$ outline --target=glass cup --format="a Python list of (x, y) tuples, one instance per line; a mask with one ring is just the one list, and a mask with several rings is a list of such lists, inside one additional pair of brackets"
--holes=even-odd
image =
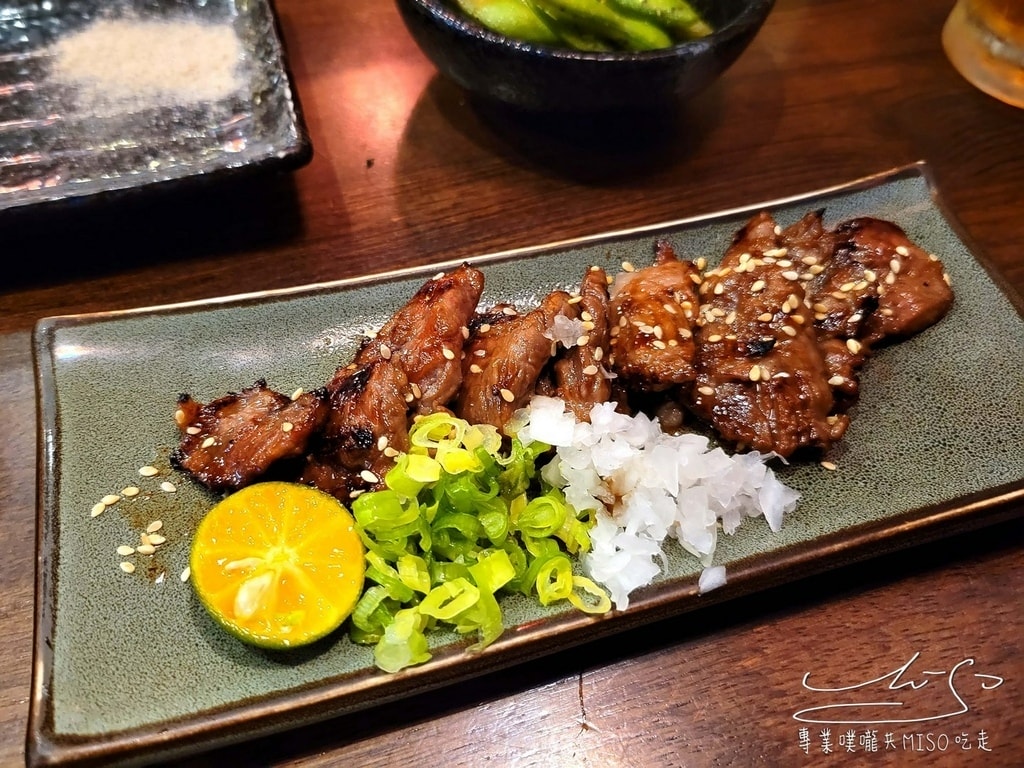
[(1024, 108), (1024, 0), (959, 0), (945, 23), (942, 35), (943, 46), (952, 64), (970, 82), (983, 91), (1005, 102)]

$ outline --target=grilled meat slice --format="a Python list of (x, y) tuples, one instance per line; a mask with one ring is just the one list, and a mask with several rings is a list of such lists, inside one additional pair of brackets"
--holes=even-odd
[(388, 320), (372, 340), (366, 341), (354, 360), (357, 367), (379, 359), (392, 360), (400, 365), (415, 393), (415, 409), (421, 413), (430, 413), (447, 404), (455, 395), (461, 383), (462, 370), (461, 353), (468, 333), (467, 329), (483, 290), (484, 278), (480, 270), (463, 265), (451, 272), (440, 275), (426, 282), (411, 299)]
[(801, 270), (801, 281), (804, 285), (807, 303), (813, 311), (814, 327), (824, 357), (827, 377), (835, 393), (850, 401), (859, 395), (859, 371), (870, 351), (866, 343), (861, 341), (866, 321), (877, 307), (877, 296), (871, 272), (849, 257), (849, 248), (841, 247), (837, 234), (824, 228), (821, 211), (813, 211), (782, 232), (779, 240), (786, 251), (785, 259)]
[(591, 408), (596, 404), (609, 401), (612, 397), (611, 381), (606, 374), (604, 364), (608, 349), (609, 334), (607, 277), (604, 270), (596, 266), (587, 271), (582, 281), (577, 305), (586, 343), (574, 345), (563, 350), (553, 365), (553, 396), (561, 398), (579, 421), (589, 421)]
[(692, 262), (679, 260), (669, 244), (661, 241), (657, 247), (655, 263), (634, 273), (624, 273), (613, 286), (609, 314), (612, 326), (610, 348), (613, 371), (632, 389), (642, 392), (660, 392), (692, 381), (695, 375), (694, 359), (695, 345), (693, 334), (699, 303), (697, 288), (701, 279), (699, 271)]
[(171, 455), (171, 463), (211, 489), (218, 490), (236, 489), (255, 481), (279, 462), (302, 456), (312, 436), (327, 417), (327, 397), (325, 389), (304, 393), (294, 400), (269, 388), (261, 379), (250, 388), (223, 396), (204, 405), (185, 393), (179, 397), (176, 420), (183, 433), (181, 442)]
[(876, 345), (884, 340), (903, 338), (919, 332), (938, 321), (947, 313), (953, 302), (953, 294), (941, 261), (910, 241), (902, 229), (890, 222), (867, 217), (850, 220), (839, 225), (835, 231), (840, 240), (838, 247), (849, 261), (860, 265), (869, 287), (876, 297), (877, 309), (865, 317), (862, 335), (857, 338), (865, 344)]
[(409, 412), (413, 398), (409, 382), (400, 366), (385, 360), (375, 360), (360, 366), (352, 365), (340, 370), (332, 380), (329, 397), (329, 412), (307, 458), (300, 480), (346, 501), (353, 497), (353, 492), (383, 488), (383, 477), (394, 464), (394, 456), (408, 448), (408, 428)]
[(786, 257), (772, 218), (764, 213), (755, 216), (737, 235), (719, 268), (707, 272), (700, 290), (702, 302), (697, 335), (697, 372), (689, 405), (697, 415), (712, 425), (724, 439), (745, 448), (774, 452), (785, 457), (804, 447), (826, 448), (841, 437), (848, 425), (848, 417), (833, 414), (834, 397), (826, 377), (825, 364), (809, 315), (799, 273)]
[(576, 310), (568, 293), (556, 291), (545, 297), (536, 309), (520, 315), (510, 306), (500, 306), (474, 319), (463, 362), (463, 383), (455, 402), (454, 411), (460, 417), (474, 424), (490, 423), (501, 431), (516, 409), (524, 407), (534, 392), (542, 370), (556, 351), (552, 333), (557, 316), (576, 318)]

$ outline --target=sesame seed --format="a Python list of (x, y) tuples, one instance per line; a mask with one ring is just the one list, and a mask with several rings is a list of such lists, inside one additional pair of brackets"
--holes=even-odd
[(290, 401), (294, 401), (300, 398), (304, 393), (304, 389), (299, 386), (290, 396)]
[(686, 339), (691, 338), (693, 334), (691, 330), (687, 328), (679, 329), (678, 334), (681, 338)]
[(463, 325), (460, 329), (461, 334), (463, 337), (463, 339), (468, 339), (470, 335), (469, 327)]
[(414, 382), (410, 384), (410, 388), (415, 399), (422, 399), (422, 391), (420, 387)]
[(411, 403), (415, 399), (414, 395), (410, 392), (404, 396), (404, 401), (407, 403)]
[(601, 267), (597, 265), (591, 265), (589, 269), (590, 272), (595, 272), (600, 271)]
[[(896, 279), (895, 273), (891, 272), (886, 275), (884, 282), (885, 284), (890, 286), (894, 284)], [(882, 289), (880, 285), (879, 290), (880, 296)]]
[(154, 533), (160, 530), (163, 526), (162, 520), (153, 520), (146, 528), (146, 533)]
[(291, 422), (283, 422), (281, 427), (282, 431), (286, 433), (292, 431), (294, 426)]
[(699, 270), (702, 271), (706, 268), (707, 264), (706, 258), (702, 257), (698, 257), (695, 263), (695, 267)]
[(482, 334), (491, 331), (491, 324), (487, 323), (482, 323), (478, 328), (478, 332)]
[(788, 325), (782, 326), (782, 331), (787, 335), (794, 338), (797, 334), (797, 330), (793, 327)]
[(101, 499), (101, 503), (107, 506), (111, 506), (117, 503), (121, 498), (119, 495), (113, 494), (108, 494)]
[(500, 391), (500, 395), (503, 400), (510, 403), (514, 401), (515, 397), (514, 393), (510, 390), (506, 388), (502, 388)]
[(135, 552), (135, 548), (128, 545), (121, 545), (117, 547), (117, 554), (123, 557), (131, 555)]
[(471, 373), (477, 374), (481, 373), (483, 369), (478, 364), (474, 363), (470, 365), (469, 369)]
[(128, 561), (122, 561), (119, 565), (122, 571), (129, 574), (135, 572), (135, 565)]
[(122, 489), (121, 493), (124, 497), (131, 498), (138, 495), (141, 490), (137, 487), (133, 486), (129, 486)]
[(199, 426), (190, 426), (185, 429), (187, 435), (196, 435), (200, 434), (202, 430)]
[(840, 375), (834, 375), (828, 380), (828, 384), (832, 386), (838, 386), (842, 385), (845, 381), (844, 377)]
[(434, 275), (433, 280), (439, 280), (444, 278), (445, 274), (443, 271), (441, 271)]
[(759, 279), (752, 284), (750, 288), (750, 291), (755, 293), (763, 290), (766, 284), (764, 280)]
[(652, 344), (656, 349), (663, 350), (666, 348), (665, 342), (657, 339), (652, 342)]
[(805, 322), (805, 318), (803, 314), (798, 313), (790, 316), (790, 320), (802, 326)]
[(788, 268), (793, 266), (793, 262), (787, 259), (783, 259), (776, 262), (776, 265), (781, 268)]
[(846, 342), (846, 346), (851, 353), (857, 354), (861, 351), (862, 347), (861, 343), (855, 339), (849, 338)]
[(188, 581), (190, 577), (190, 567), (186, 567), (181, 573), (179, 577), (180, 581), (184, 583)]
[(360, 472), (360, 476), (365, 482), (373, 484), (379, 482), (380, 478), (376, 474), (369, 470), (364, 469)]
[(152, 534), (149, 538), (151, 545), (156, 546), (160, 545), (166, 542), (166, 538), (160, 534)]
[(663, 304), (663, 309), (670, 314), (677, 314), (676, 308), (670, 303), (667, 302)]
[(383, 454), (387, 457), (392, 458), (396, 457), (400, 453), (390, 445), (383, 450)]
[(787, 255), (789, 249), (783, 247), (765, 250), (763, 253), (764, 256), (773, 257), (779, 257)]
[(183, 410), (179, 408), (175, 410), (174, 416), (175, 422), (180, 426), (184, 424), (185, 420), (185, 414)]
[(174, 484), (168, 481), (164, 481), (159, 485), (161, 490), (168, 493), (172, 493), (176, 492), (176, 488)]
[(749, 379), (754, 382), (761, 380), (762, 376), (762, 369), (757, 365), (753, 365), (748, 374)]
[(577, 304), (581, 302), (582, 300), (582, 296), (578, 295), (571, 297), (567, 303), (572, 304)]
[(378, 439), (376, 444), (377, 450), (382, 451), (388, 446), (389, 440), (386, 435), (381, 435)]
[(662, 328), (659, 324), (653, 327), (653, 333), (656, 338), (662, 339), (664, 333)]
[(776, 373), (770, 378), (777, 379), (781, 379), (790, 378), (790, 374), (785, 371), (780, 371)]
[(392, 356), (392, 351), (390, 347), (386, 344), (381, 344), (379, 349), (381, 357), (385, 360), (389, 360)]
[(896, 253), (904, 257), (908, 256), (910, 252), (905, 246), (901, 245), (895, 248)]
[(837, 469), (837, 465), (830, 461), (820, 461), (820, 465), (827, 470), (831, 471), (835, 471)]
[(843, 293), (849, 292), (853, 290), (855, 286), (855, 282), (846, 282), (840, 286), (840, 291), (845, 292)]
[(484, 349), (476, 349), (478, 350), (474, 350), (473, 355), (477, 357), (481, 357), (481, 358), (486, 356), (486, 350)]
[(801, 262), (807, 266), (811, 266), (817, 264), (818, 260), (816, 256), (808, 255), (801, 258)]
[[(207, 448), (212, 446), (216, 444), (216, 440), (213, 436), (209, 436), (203, 441), (201, 445), (202, 448)], [(143, 474), (145, 476), (151, 476), (151, 473), (143, 473), (140, 469), (140, 474)]]
[(790, 281), (795, 281), (799, 280), (799, 273), (793, 270), (788, 270), (781, 273), (782, 277)]
[(811, 308), (817, 313), (823, 313), (821, 314), (827, 313), (828, 309), (827, 306), (821, 303), (814, 303)]
[(729, 325), (735, 324), (736, 316), (736, 311), (730, 311), (725, 317), (725, 323)]
[(864, 279), (869, 282), (875, 282), (877, 279), (877, 274), (874, 270), (866, 269), (864, 272)]
[(815, 264), (810, 267), (808, 271), (813, 275), (818, 275), (824, 271), (825, 267), (819, 264)]
[(758, 320), (762, 322), (769, 322), (773, 319), (774, 315), (769, 312), (765, 312), (758, 316)]
[(593, 316), (589, 311), (583, 310), (580, 315), (580, 319), (584, 321), (593, 321)]
[(584, 368), (582, 372), (586, 375), (594, 375), (598, 373), (598, 367), (595, 365), (589, 365)]
[(578, 337), (576, 341), (577, 346), (586, 346), (589, 342), (591, 338), (587, 335), (583, 335)]
[(897, 274), (900, 272), (901, 264), (899, 260), (894, 258), (889, 262), (890, 269), (893, 274)]
[(442, 353), (445, 358), (449, 360), (455, 360), (455, 353), (450, 349), (446, 347), (442, 347)]
[(691, 281), (697, 285), (701, 285), (702, 281), (701, 275), (696, 273), (691, 273), (690, 276)]
[(628, 261), (624, 261), (621, 265), (622, 269), (627, 272), (634, 272), (635, 268), (633, 264)]
[(602, 347), (599, 346), (594, 349), (593, 355), (594, 361), (600, 361), (604, 355), (604, 351)]
[(714, 389), (710, 386), (702, 386), (698, 388), (698, 392), (706, 396), (714, 395)]
[(621, 316), (618, 322), (618, 326), (621, 327), (625, 327), (628, 323), (627, 317), (623, 315), (624, 316)]
[(948, 273), (944, 272), (942, 276), (943, 281), (948, 285), (951, 285), (951, 279)]
[(718, 283), (714, 285), (713, 292), (716, 295), (722, 295), (724, 292), (724, 283)]
[(721, 341), (723, 337), (719, 334), (713, 334), (708, 337), (707, 341), (713, 343)]
[(889, 308), (882, 308), (880, 311), (883, 316), (890, 317), (893, 315), (893, 310)]
[(90, 517), (96, 517), (103, 513), (107, 506), (100, 501), (92, 506), (90, 513)]

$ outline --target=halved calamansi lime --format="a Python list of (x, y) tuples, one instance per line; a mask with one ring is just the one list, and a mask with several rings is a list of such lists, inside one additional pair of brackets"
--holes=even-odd
[(365, 570), (364, 550), (351, 515), (335, 498), (308, 486), (279, 482), (265, 482), (247, 487), (221, 500), (200, 523), (193, 540), (190, 562), (192, 584), (203, 606), (224, 629), (245, 642), (266, 648), (283, 649), (306, 645), (332, 632), (349, 616), (362, 590)]

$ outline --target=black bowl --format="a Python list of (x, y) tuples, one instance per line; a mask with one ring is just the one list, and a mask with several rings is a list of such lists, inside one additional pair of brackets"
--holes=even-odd
[(589, 112), (623, 109), (661, 109), (672, 106), (708, 86), (736, 60), (755, 36), (774, 5), (774, 0), (695, 0), (695, 6), (702, 10), (715, 30), (710, 36), (656, 51), (612, 53), (583, 52), (521, 42), (486, 30), (443, 0), (396, 0), (402, 18), (414, 40), (438, 70), (472, 93), (532, 111)]

